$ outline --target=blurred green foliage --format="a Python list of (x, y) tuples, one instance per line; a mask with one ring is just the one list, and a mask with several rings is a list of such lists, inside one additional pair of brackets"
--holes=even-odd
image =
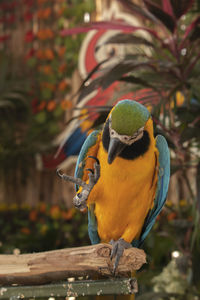
[(28, 253), (44, 251), (69, 247), (73, 247), (87, 245), (89, 244), (89, 240), (87, 232), (87, 218), (86, 214), (82, 214), (74, 209), (67, 210), (56, 205), (50, 207), (44, 204), (40, 204), (35, 208), (23, 207), (25, 208), (19, 208), (14, 205), (9, 207), (2, 205), (0, 208), (0, 225), (1, 229), (0, 236), (0, 253), (5, 254), (12, 254), (15, 249), (19, 249), (21, 253)]

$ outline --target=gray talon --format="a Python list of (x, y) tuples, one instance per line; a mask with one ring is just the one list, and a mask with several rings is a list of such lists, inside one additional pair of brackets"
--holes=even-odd
[(88, 158), (91, 158), (95, 160), (96, 161), (94, 165), (94, 170), (90, 169), (86, 169), (89, 171), (88, 177), (89, 175), (89, 182), (88, 184), (79, 178), (76, 178), (65, 174), (61, 174), (59, 169), (56, 171), (57, 175), (62, 179), (68, 181), (70, 181), (76, 184), (77, 185), (82, 187), (82, 191), (81, 192), (76, 194), (76, 195), (73, 199), (73, 203), (75, 207), (81, 210), (87, 208), (87, 202), (86, 204), (89, 195), (92, 189), (97, 182), (100, 176), (100, 165), (99, 161), (96, 157), (92, 156), (88, 156)]
[(57, 169), (56, 172), (57, 175), (62, 179), (66, 181), (70, 181), (78, 185), (83, 187), (83, 188), (87, 185), (84, 181), (79, 178), (76, 178), (69, 175), (63, 174), (61, 174), (59, 169)]
[(122, 257), (125, 248), (126, 249), (131, 248), (132, 246), (131, 244), (127, 242), (122, 238), (120, 238), (120, 239), (116, 241), (112, 240), (111, 239), (110, 244), (112, 245), (111, 256), (110, 254), (111, 261), (114, 257), (115, 259), (113, 271), (113, 275), (115, 276), (118, 265), (121, 257)]

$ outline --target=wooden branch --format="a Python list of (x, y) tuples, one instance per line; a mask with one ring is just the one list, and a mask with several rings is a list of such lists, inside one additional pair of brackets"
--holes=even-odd
[[(108, 244), (99, 244), (91, 246), (72, 248), (58, 250), (31, 254), (7, 255), (0, 255), (0, 283), (5, 285), (16, 284), (28, 285), (33, 284), (41, 284), (63, 280), (65, 280), (69, 277), (94, 276), (112, 277), (113, 264), (110, 259), (110, 253), (112, 246)], [(143, 250), (136, 248), (125, 249), (124, 254), (119, 263), (117, 276), (123, 277), (129, 275), (134, 270), (140, 269), (143, 264), (146, 263), (146, 256)]]

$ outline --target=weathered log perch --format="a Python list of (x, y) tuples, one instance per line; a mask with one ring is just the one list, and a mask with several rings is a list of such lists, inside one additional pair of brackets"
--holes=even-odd
[[(31, 254), (7, 255), (0, 255), (0, 285), (20, 284), (24, 285), (37, 284), (41, 284), (63, 280), (65, 280), (70, 277), (91, 276), (112, 277), (113, 264), (110, 259), (110, 253), (112, 246), (108, 244), (99, 244), (97, 245), (57, 250)], [(143, 264), (146, 263), (146, 256), (143, 250), (136, 248), (125, 249), (123, 256), (120, 260), (117, 272), (117, 276), (122, 277), (129, 276), (131, 271), (140, 269)]]

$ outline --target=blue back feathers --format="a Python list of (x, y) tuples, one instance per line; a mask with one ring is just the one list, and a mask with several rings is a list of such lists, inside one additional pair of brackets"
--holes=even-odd
[(137, 247), (141, 246), (141, 245), (153, 226), (156, 220), (156, 218), (160, 212), (166, 200), (167, 195), (170, 176), (170, 155), (168, 147), (168, 145), (165, 139), (162, 135), (158, 135), (156, 138), (156, 146), (159, 152), (159, 156), (158, 158), (159, 162), (159, 166), (158, 179), (156, 193), (154, 203), (154, 207), (149, 212), (145, 220), (140, 238), (139, 240), (136, 240), (132, 242), (133, 246)]

